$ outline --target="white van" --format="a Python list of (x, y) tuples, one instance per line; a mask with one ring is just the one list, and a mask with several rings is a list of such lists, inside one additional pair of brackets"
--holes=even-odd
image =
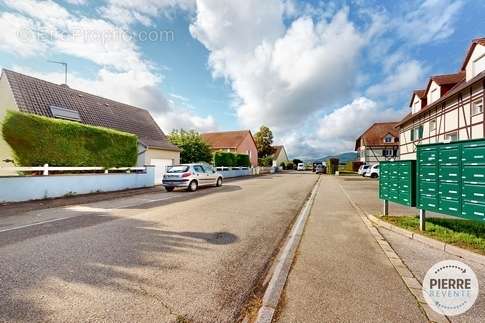
[(303, 163), (298, 163), (297, 167), (297, 171), (304, 171), (305, 169), (305, 164)]

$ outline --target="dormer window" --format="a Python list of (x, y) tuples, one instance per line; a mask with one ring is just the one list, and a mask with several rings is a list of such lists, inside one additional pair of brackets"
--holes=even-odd
[(483, 54), (474, 60), (473, 59), (472, 65), (472, 69), (473, 77), (479, 74), (480, 72), (485, 71), (485, 53)]
[(438, 88), (436, 88), (432, 90), (430, 95), (431, 103), (434, 102), (439, 99), (439, 95)]
[(392, 143), (394, 141), (394, 137), (391, 135), (389, 134), (384, 137), (384, 142), (387, 143)]

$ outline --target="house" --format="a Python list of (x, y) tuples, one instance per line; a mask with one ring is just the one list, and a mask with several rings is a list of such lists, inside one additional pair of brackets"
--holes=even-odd
[(275, 166), (279, 166), (283, 163), (286, 165), (289, 161), (286, 150), (285, 149), (283, 145), (277, 145), (279, 146), (275, 146), (271, 147), (273, 148), (272, 160), (273, 159), (272, 165)]
[(212, 132), (202, 133), (201, 136), (211, 147), (212, 151), (220, 151), (237, 153), (250, 155), (249, 156), (252, 167), (256, 167), (258, 164), (258, 154), (256, 144), (253, 136), (250, 130), (242, 130), (240, 131)]
[(355, 150), (358, 154), (358, 160), (367, 164), (375, 164), (381, 161), (395, 159), (399, 159), (399, 136), (398, 131), (396, 128), (398, 122), (384, 122), (380, 123), (375, 123), (365, 131), (362, 135), (357, 138), (355, 145)]
[[(167, 165), (178, 164), (180, 160), (180, 150), (169, 142), (164, 134), (147, 110), (142, 109), (70, 88), (66, 85), (59, 85), (15, 72), (3, 69), (0, 79), (0, 120), (2, 120), (7, 110), (25, 112), (53, 118), (57, 118), (84, 123), (90, 125), (110, 128), (134, 134), (139, 138), (139, 153), (137, 166), (154, 165), (156, 174), (156, 182), (161, 183), (162, 173)], [(13, 159), (11, 148), (0, 136), (0, 164), (12, 166), (7, 162)]]
[(398, 123), (400, 140), (400, 153), (401, 159), (416, 159), (416, 145), (423, 144), (483, 138), (485, 132), (484, 105), (485, 91), (485, 38), (479, 38), (472, 41), (467, 51), (463, 62), (460, 68), (455, 74), (437, 75), (430, 77), (425, 88), (412, 93), (410, 104), (411, 112)]

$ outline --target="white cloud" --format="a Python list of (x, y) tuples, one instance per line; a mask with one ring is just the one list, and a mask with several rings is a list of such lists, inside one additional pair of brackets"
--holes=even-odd
[(206, 1), (200, 0), (197, 4), (197, 17), (191, 28), (192, 35), (204, 44), (210, 52), (209, 64), (215, 76), (223, 76), (231, 82), (232, 87), (240, 102), (237, 109), (238, 118), (244, 127), (255, 128), (262, 124), (266, 124), (279, 132), (301, 125), (309, 115), (335, 103), (347, 95), (352, 88), (358, 56), (363, 43), (362, 36), (348, 19), (348, 11), (344, 9), (335, 14), (330, 20), (316, 20), (306, 16), (295, 19), (287, 30), (283, 24), (284, 6), (281, 2), (274, 0), (261, 2), (256, 0), (237, 2)]
[[(387, 96), (393, 94), (398, 94), (407, 93), (412, 90), (417, 86), (422, 83), (424, 77), (428, 70), (422, 64), (415, 60), (401, 62), (397, 65), (393, 66), (393, 69), (383, 81), (371, 86), (367, 89), (367, 94), (371, 96)], [(394, 65), (394, 61), (392, 59), (390, 65)]]
[[(213, 116), (200, 117), (185, 107), (167, 100), (160, 89), (163, 76), (155, 72), (156, 65), (144, 59), (134, 39), (126, 37), (131, 31), (100, 18), (89, 18), (78, 13), (74, 14), (52, 1), (25, 0), (21, 1), (6, 0), (5, 4), (16, 13), (3, 13), (0, 17), (0, 28), (7, 31), (2, 32), (0, 50), (31, 56), (44, 52), (51, 54), (63, 54), (81, 58), (99, 65), (98, 73), (90, 77), (82, 77), (74, 71), (69, 74), (68, 83), (71, 87), (149, 110), (165, 131), (169, 131), (173, 128), (185, 128), (206, 130), (217, 128)], [(14, 67), (18, 71), (57, 83), (63, 82), (65, 75), (58, 73), (41, 73), (20, 67)], [(18, 30), (25, 30), (35, 36), (31, 42), (21, 42), (15, 36)], [(166, 5), (176, 2), (167, 0)], [(144, 6), (142, 10), (149, 10)], [(151, 1), (155, 4), (160, 5), (155, 1)]]
[(397, 24), (400, 35), (411, 43), (418, 44), (424, 44), (430, 42), (447, 38), (454, 33), (454, 24), (457, 18), (458, 13), (463, 7), (465, 3), (461, 0), (426, 0), (416, 9), (406, 14), (402, 20), (398, 20)]
[(23, 57), (28, 56), (37, 55), (44, 52), (46, 49), (46, 45), (34, 37), (31, 31), (35, 28), (33, 21), (22, 16), (6, 12), (0, 14), (0, 50), (14, 53)]
[(163, 15), (170, 17), (176, 10), (193, 10), (195, 4), (195, 0), (109, 0), (107, 5), (99, 9), (101, 14), (117, 24), (128, 25), (135, 23), (139, 23), (145, 26), (153, 25), (153, 19), (158, 16)]
[(317, 120), (317, 125), (314, 134), (310, 136), (308, 134), (296, 131), (291, 132), (285, 135), (283, 141), (292, 155), (304, 158), (309, 158), (322, 157), (348, 151), (353, 151), (356, 138), (366, 130), (371, 125), (376, 122), (398, 121), (404, 115), (406, 111), (387, 108), (368, 98), (364, 97), (360, 97), (355, 99), (350, 103), (339, 108)]

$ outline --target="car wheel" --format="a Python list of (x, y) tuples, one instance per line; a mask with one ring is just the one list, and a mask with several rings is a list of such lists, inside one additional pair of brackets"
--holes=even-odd
[(174, 191), (174, 187), (165, 187), (165, 189), (167, 192), (171, 192)]
[(217, 180), (216, 185), (216, 187), (218, 187), (222, 186), (222, 181), (223, 181), (221, 177), (220, 176)]
[(371, 178), (376, 178), (379, 176), (375, 173), (372, 173), (371, 176)]
[(197, 190), (198, 186), (197, 182), (194, 180), (191, 182), (190, 183), (188, 187), (188, 191), (193, 192)]

